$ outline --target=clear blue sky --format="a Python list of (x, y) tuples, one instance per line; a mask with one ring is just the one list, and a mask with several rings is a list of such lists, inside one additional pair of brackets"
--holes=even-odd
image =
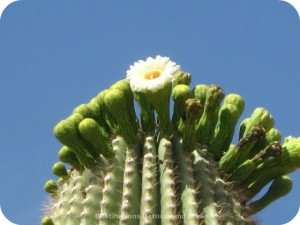
[[(58, 160), (57, 153), (61, 145), (54, 137), (52, 131), (57, 122), (67, 117), (75, 106), (88, 101), (99, 92), (125, 76), (129, 65), (137, 60), (156, 55), (168, 56), (193, 75), (193, 84), (220, 84), (226, 94), (236, 92), (243, 96), (246, 101), (246, 109), (242, 118), (249, 116), (256, 106), (264, 106), (271, 112), (276, 121), (275, 127), (280, 130), (283, 136), (300, 136), (300, 100), (299, 96), (300, 74), (300, 21), (296, 12), (289, 4), (275, 0), (256, 0), (240, 1), (234, 0), (218, 1), (214, 0), (190, 1), (177, 0), (172, 1), (104, 0), (23, 0), (12, 4), (4, 12), (0, 21), (0, 171), (0, 204), (8, 219), (20, 225), (38, 225), (47, 196), (43, 189), (44, 181), (55, 178), (51, 171), (52, 164)], [(277, 225), (286, 223), (297, 213), (300, 202), (300, 171), (290, 174), (294, 181), (294, 189), (290, 194), (255, 216), (264, 225)]]

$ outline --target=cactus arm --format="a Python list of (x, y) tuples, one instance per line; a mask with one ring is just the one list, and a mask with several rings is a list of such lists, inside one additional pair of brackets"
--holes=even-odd
[(160, 219), (152, 215), (159, 215), (159, 203), (158, 201), (159, 197), (158, 172), (157, 165), (158, 167), (157, 156), (157, 150), (156, 143), (153, 136), (146, 136), (143, 148), (143, 157), (142, 180), (142, 190), (140, 215), (141, 215), (140, 221), (140, 225), (154, 225), (159, 224)]

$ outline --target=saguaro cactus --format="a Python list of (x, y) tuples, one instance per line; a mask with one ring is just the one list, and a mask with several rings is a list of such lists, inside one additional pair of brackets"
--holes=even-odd
[[(243, 120), (240, 126), (237, 144), (231, 143), (237, 123), (246, 105), (241, 96), (233, 93), (226, 96), (220, 86), (213, 85), (209, 86), (201, 84), (191, 89), (189, 85), (191, 80), (190, 74), (182, 71), (180, 67), (166, 57), (158, 56), (134, 63), (127, 72), (127, 77), (101, 92), (88, 103), (76, 107), (71, 115), (57, 124), (54, 129), (55, 136), (63, 145), (58, 154), (60, 161), (54, 164), (53, 173), (59, 177), (57, 181), (51, 180), (46, 182), (45, 190), (50, 193), (49, 212), (42, 220), (42, 225), (153, 225), (157, 224), (166, 225), (185, 224), (183, 225), (254, 224), (253, 215), (277, 199), (287, 194), (292, 189), (292, 182), (288, 174), (300, 167), (300, 138), (287, 137), (282, 143), (280, 132), (274, 128), (274, 119), (265, 108), (257, 108), (250, 117)], [(259, 200), (252, 200), (268, 183), (272, 183), (268, 190)], [(134, 109), (134, 99), (138, 103), (139, 109)], [(169, 104), (172, 97), (173, 104)], [(140, 114), (138, 119), (136, 112)]]

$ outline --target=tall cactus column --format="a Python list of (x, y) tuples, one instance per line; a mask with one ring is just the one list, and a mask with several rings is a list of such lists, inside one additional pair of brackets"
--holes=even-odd
[[(128, 69), (126, 79), (119, 81), (93, 98), (90, 102), (77, 106), (69, 117), (59, 122), (54, 129), (55, 136), (63, 144), (58, 155), (60, 161), (54, 164), (52, 171), (59, 179), (47, 181), (44, 188), (50, 195), (47, 214), (42, 218), (41, 225), (193, 225), (205, 224), (210, 225), (249, 225), (256, 224), (253, 216), (277, 199), (287, 194), (292, 189), (292, 181), (287, 175), (300, 167), (300, 138), (287, 137), (282, 142), (280, 133), (274, 126), (274, 119), (266, 109), (260, 107), (254, 110), (253, 114), (241, 122), (238, 139), (234, 145), (233, 138), (237, 123), (245, 107), (245, 103), (240, 95), (233, 93), (226, 95), (220, 86), (199, 84), (190, 89), (191, 77), (189, 73), (183, 72), (179, 66), (166, 57), (157, 56), (136, 62)], [(264, 187), (271, 183), (269, 189), (258, 200), (252, 200)], [(133, 108), (135, 100), (140, 109)], [(136, 115), (136, 111), (140, 113), (140, 119)], [(173, 106), (172, 114), (169, 110)]]

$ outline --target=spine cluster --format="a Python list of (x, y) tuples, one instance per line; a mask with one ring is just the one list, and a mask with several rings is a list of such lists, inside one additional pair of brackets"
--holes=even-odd
[[(60, 161), (54, 164), (52, 172), (60, 178), (56, 181), (50, 180), (45, 183), (45, 190), (51, 195), (49, 214), (43, 217), (41, 225), (197, 225), (202, 224), (213, 225), (256, 224), (251, 217), (277, 199), (287, 194), (292, 189), (292, 181), (287, 175), (300, 167), (300, 138), (286, 138), (282, 145), (279, 130), (274, 128), (274, 119), (265, 108), (257, 108), (250, 117), (243, 120), (239, 128), (237, 144), (232, 143), (237, 123), (245, 107), (244, 101), (238, 94), (225, 94), (219, 86), (196, 85), (192, 90), (189, 86), (191, 79), (189, 73), (177, 72), (172, 82), (155, 93), (132, 91), (128, 80), (122, 80), (100, 93), (88, 103), (76, 107), (71, 115), (57, 124), (54, 130), (55, 137), (64, 145), (58, 153)], [(252, 200), (268, 183), (272, 183), (268, 190), (259, 200)], [(140, 119), (136, 115), (134, 100), (139, 104)], [(173, 101), (173, 116), (169, 115), (171, 97)]]

